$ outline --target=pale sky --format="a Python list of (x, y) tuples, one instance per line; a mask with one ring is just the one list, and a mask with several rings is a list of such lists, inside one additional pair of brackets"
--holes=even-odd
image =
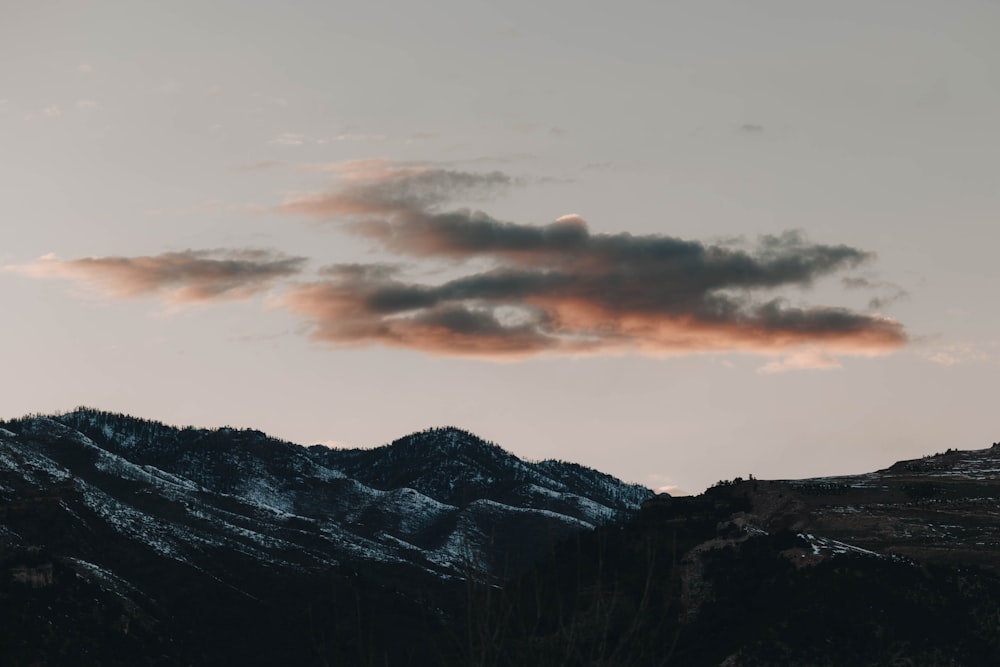
[(294, 442), (374, 446), (433, 425), (466, 428), (523, 457), (569, 459), (647, 486), (699, 491), (722, 477), (789, 478), (862, 472), (937, 451), (986, 447), (999, 437), (994, 397), (1000, 372), (1000, 219), (1000, 2), (970, 0), (581, 2), (170, 2), (0, 2), (0, 343), (0, 418), (92, 406), (180, 425), (253, 427)]

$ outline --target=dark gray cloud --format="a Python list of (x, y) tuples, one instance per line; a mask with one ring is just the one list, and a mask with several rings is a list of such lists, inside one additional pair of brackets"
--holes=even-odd
[(873, 254), (851, 246), (812, 243), (799, 232), (760, 236), (751, 247), (727, 243), (711, 244), (668, 236), (594, 233), (580, 216), (568, 215), (546, 225), (530, 225), (498, 220), (481, 211), (442, 209), (453, 199), (507, 187), (514, 181), (500, 172), (476, 174), (431, 168), (397, 168), (381, 162), (377, 172), (354, 173), (334, 191), (313, 196), (309, 206), (286, 204), (285, 211), (346, 220), (349, 231), (372, 240), (392, 253), (419, 259), (488, 262), (490, 269), (432, 285), (406, 281), (396, 267), (381, 265), (328, 267), (320, 281), (292, 286), (284, 303), (313, 324), (313, 337), (335, 345), (374, 343), (421, 349), (436, 353), (483, 356), (521, 356), (545, 352), (576, 353), (627, 350), (661, 353), (716, 350), (779, 352), (786, 347), (818, 345), (865, 354), (904, 345), (907, 336), (899, 322), (841, 308), (820, 306), (806, 307), (762, 295), (785, 287), (808, 287), (816, 280), (872, 260)]
[[(872, 253), (848, 245), (814, 243), (798, 232), (708, 243), (660, 234), (594, 233), (580, 215), (568, 214), (548, 224), (534, 225), (499, 220), (481, 211), (447, 208), (456, 201), (487, 198), (519, 182), (503, 172), (472, 173), (422, 164), (371, 160), (323, 166), (340, 180), (332, 190), (294, 197), (277, 208), (282, 212), (341, 221), (343, 228), (397, 255), (448, 269), (450, 278), (433, 284), (407, 279), (404, 265), (386, 263), (338, 264), (322, 268), (313, 281), (288, 283), (302, 272), (307, 259), (263, 250), (190, 250), (143, 257), (103, 257), (66, 260), (50, 257), (14, 269), (31, 275), (65, 277), (89, 284), (117, 297), (157, 296), (174, 303), (246, 298), (285, 282), (281, 303), (305, 320), (314, 338), (335, 346), (381, 344), (446, 354), (506, 359), (541, 354), (576, 354), (631, 351), (662, 355), (706, 351), (747, 351), (778, 355), (790, 349), (809, 349), (783, 368), (819, 364), (832, 367), (828, 351), (868, 354), (895, 349), (908, 341), (902, 325), (895, 320), (838, 307), (800, 305), (774, 296), (784, 289), (810, 287), (815, 281), (872, 261)], [(892, 285), (849, 276), (841, 282), (846, 289), (896, 289), (871, 307), (906, 293)]]
[[(316, 338), (335, 344), (373, 342), (423, 349), (439, 353), (484, 356), (633, 349), (657, 352), (728, 350), (778, 351), (787, 346), (821, 344), (838, 349), (862, 352), (895, 347), (906, 341), (902, 327), (894, 321), (830, 307), (797, 308), (775, 298), (763, 302), (713, 289), (716, 280), (677, 280), (678, 272), (658, 271), (654, 276), (637, 267), (614, 267), (606, 271), (541, 270), (520, 268), (501, 268), (432, 285), (405, 282), (376, 266), (370, 270), (342, 272), (335, 279), (294, 286), (286, 298), (288, 306), (314, 323)], [(514, 313), (513, 322), (504, 322), (503, 312)], [(674, 275), (662, 283), (665, 272)]]
[(439, 353), (493, 357), (520, 356), (548, 352), (583, 353), (630, 349), (653, 353), (722, 350), (780, 351), (787, 347), (818, 344), (841, 350), (865, 352), (895, 348), (907, 340), (902, 327), (895, 321), (835, 307), (802, 307), (756, 294), (788, 287), (807, 287), (819, 278), (869, 262), (873, 254), (849, 246), (812, 243), (798, 232), (761, 236), (751, 248), (730, 243), (710, 244), (663, 235), (594, 234), (580, 216), (570, 214), (543, 226), (501, 221), (476, 210), (439, 210), (451, 194), (509, 184), (503, 174), (472, 175), (438, 171), (406, 173), (348, 183), (327, 196), (327, 201), (352, 203), (323, 211), (347, 220), (347, 229), (399, 255), (425, 259), (490, 262), (492, 268), (434, 285), (406, 281), (396, 265), (337, 265), (323, 270), (323, 280), (292, 286), (284, 303), (313, 324), (313, 337), (335, 345), (377, 343)]

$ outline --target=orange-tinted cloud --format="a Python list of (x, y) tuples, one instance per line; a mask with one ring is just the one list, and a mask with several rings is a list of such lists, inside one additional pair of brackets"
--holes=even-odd
[(158, 296), (173, 304), (247, 298), (267, 289), (278, 280), (292, 276), (300, 272), (307, 259), (300, 257), (289, 257), (264, 250), (244, 249), (240, 250), (190, 250), (138, 257), (93, 257), (70, 260), (63, 260), (50, 255), (29, 264), (7, 268), (24, 274), (39, 277), (54, 277), (70, 279), (94, 288), (112, 297), (127, 298)]
[(810, 349), (802, 349), (772, 360), (758, 369), (758, 373), (771, 374), (802, 370), (835, 370), (843, 367), (837, 358), (822, 350)]
[(291, 287), (285, 305), (312, 323), (314, 338), (336, 345), (382, 344), (464, 356), (518, 357), (542, 353), (593, 353), (631, 350), (655, 355), (707, 351), (749, 351), (777, 355), (791, 348), (823, 349), (788, 358), (779, 369), (834, 366), (828, 351), (865, 355), (895, 349), (908, 340), (902, 325), (891, 319), (828, 306), (799, 307), (761, 293), (783, 288), (809, 286), (814, 280), (871, 261), (872, 254), (846, 245), (815, 245), (796, 232), (761, 237), (754, 248), (702, 243), (667, 236), (593, 233), (579, 215), (566, 215), (545, 226), (499, 221), (480, 211), (441, 209), (449, 201), (509, 186), (514, 181), (500, 172), (476, 174), (377, 161), (343, 164), (341, 185), (333, 190), (287, 201), (279, 210), (316, 217), (345, 219), (351, 232), (373, 240), (392, 253), (420, 258), (489, 261), (493, 268), (433, 286), (408, 282), (386, 265), (353, 265), (329, 267), (322, 280)]
[(779, 354), (797, 346), (820, 347), (837, 352), (864, 354), (894, 349), (907, 339), (900, 323), (836, 308), (795, 308), (775, 299), (759, 303), (716, 294), (657, 295), (642, 276), (610, 272), (585, 274), (500, 269), (431, 286), (401, 281), (392, 272), (377, 266), (329, 267), (324, 280), (292, 286), (283, 300), (286, 306), (313, 324), (313, 338), (335, 345), (381, 344), (460, 356), (515, 358), (544, 353), (578, 354), (631, 351), (658, 354), (722, 351), (742, 351)]

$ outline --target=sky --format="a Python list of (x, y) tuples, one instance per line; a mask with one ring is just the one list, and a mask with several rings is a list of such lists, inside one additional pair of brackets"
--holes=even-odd
[(372, 447), (432, 425), (463, 427), (525, 458), (571, 460), (656, 489), (693, 493), (731, 477), (790, 478), (865, 472), (949, 448), (982, 449), (998, 438), (994, 399), (1000, 370), (1000, 219), (1000, 3), (990, 0), (778, 1), (469, 2), (31, 1), (11, 0), (0, 8), (0, 418), (64, 411), (84, 405), (182, 425), (251, 427), (299, 444)]

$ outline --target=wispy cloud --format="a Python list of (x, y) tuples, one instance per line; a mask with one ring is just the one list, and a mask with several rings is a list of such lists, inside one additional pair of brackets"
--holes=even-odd
[(899, 285), (885, 281), (873, 280), (863, 277), (843, 277), (842, 284), (849, 289), (880, 291), (880, 294), (871, 298), (868, 305), (869, 309), (875, 311), (882, 311), (898, 301), (908, 298), (910, 294)]
[[(871, 253), (843, 245), (813, 244), (797, 233), (760, 237), (753, 248), (690, 241), (667, 236), (593, 233), (579, 215), (568, 215), (544, 226), (498, 221), (484, 212), (442, 209), (451, 201), (485, 196), (510, 186), (514, 179), (500, 172), (475, 173), (374, 162), (345, 166), (341, 182), (331, 191), (288, 198), (277, 210), (285, 213), (346, 220), (349, 231), (374, 241), (392, 253), (425, 259), (488, 262), (490, 269), (434, 285), (405, 281), (394, 267), (382, 264), (329, 266), (320, 280), (293, 286), (283, 302), (312, 324), (312, 337), (333, 345), (385, 344), (443, 354), (497, 358), (549, 353), (595, 353), (631, 350), (655, 354), (734, 350), (778, 354), (799, 347), (868, 355), (902, 346), (908, 338), (899, 322), (838, 307), (792, 305), (781, 298), (757, 296), (779, 288), (808, 286), (816, 279), (872, 260)], [(833, 364), (815, 356), (784, 361), (786, 368)]]
[(269, 144), (285, 146), (300, 146), (307, 142), (310, 138), (303, 134), (290, 132), (284, 132), (268, 141)]
[(34, 277), (70, 279), (114, 298), (160, 297), (172, 304), (245, 299), (264, 291), (277, 281), (299, 274), (307, 260), (301, 257), (290, 257), (266, 250), (244, 249), (240, 250), (190, 250), (164, 253), (156, 256), (124, 257), (93, 257), (65, 260), (49, 254), (32, 263), (4, 267), (8, 270)]
[(975, 343), (967, 342), (949, 344), (935, 347), (924, 351), (923, 356), (928, 360), (936, 364), (944, 366), (956, 366), (974, 364), (982, 365), (986, 364), (993, 365), (1000, 364), (1000, 342), (993, 341)]
[(271, 139), (266, 143), (276, 145), (294, 147), (306, 145), (326, 145), (336, 142), (384, 141), (387, 135), (356, 132), (349, 131), (340, 133), (331, 137), (315, 137), (300, 133), (290, 132), (284, 132)]
[(280, 212), (329, 219), (378, 215), (391, 217), (423, 212), (459, 198), (481, 198), (513, 185), (514, 179), (501, 172), (476, 173), (444, 169), (418, 164), (399, 164), (382, 160), (364, 160), (313, 167), (340, 176), (343, 186), (330, 191), (292, 195), (276, 208)]
[(652, 473), (647, 475), (645, 482), (646, 486), (652, 489), (657, 493), (667, 493), (672, 496), (684, 496), (691, 495), (687, 491), (676, 485), (669, 475), (656, 473)]
[[(332, 138), (333, 141), (382, 141), (386, 139), (386, 135), (380, 134), (371, 134), (355, 132), (344, 132), (337, 135)], [(325, 140), (319, 140), (321, 144)]]
[(261, 160), (256, 162), (240, 165), (234, 168), (237, 171), (259, 171), (279, 166), (285, 163), (280, 160)]
[(842, 364), (837, 358), (821, 349), (798, 350), (770, 361), (758, 369), (758, 373), (769, 374), (782, 373), (791, 371), (812, 370), (833, 370), (842, 368)]

